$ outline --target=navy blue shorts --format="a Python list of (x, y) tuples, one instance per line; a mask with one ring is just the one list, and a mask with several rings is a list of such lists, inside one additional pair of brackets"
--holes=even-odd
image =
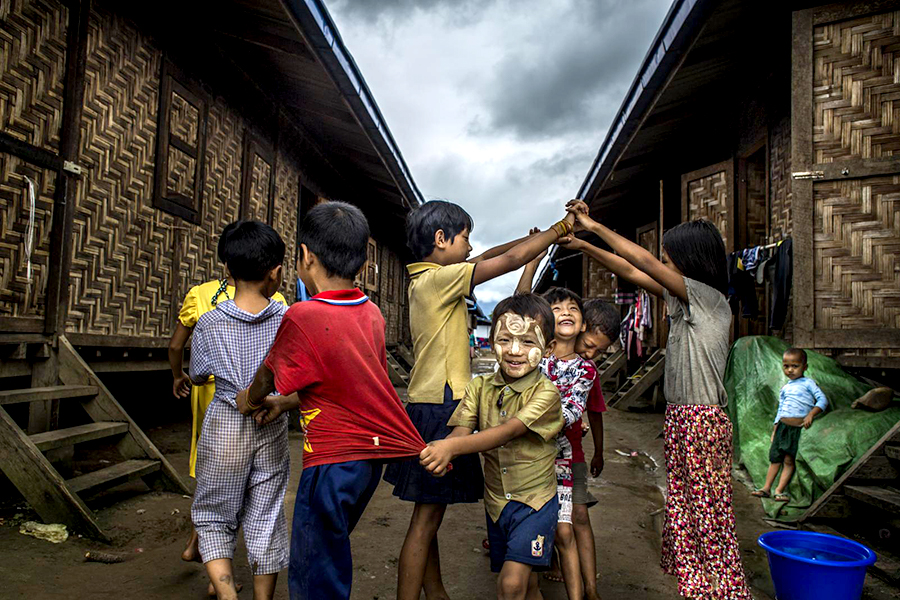
[(382, 471), (382, 462), (361, 460), (307, 467), (302, 471), (296, 500), (292, 528), (288, 586), (291, 600), (350, 599), (353, 570), (349, 535), (356, 525), (379, 483)]
[(496, 573), (500, 572), (504, 562), (511, 561), (531, 565), (535, 571), (547, 571), (550, 564), (557, 525), (559, 505), (555, 494), (540, 510), (536, 510), (525, 504), (514, 501), (507, 502), (496, 524), (487, 515), (487, 529), (490, 548), (491, 570)]

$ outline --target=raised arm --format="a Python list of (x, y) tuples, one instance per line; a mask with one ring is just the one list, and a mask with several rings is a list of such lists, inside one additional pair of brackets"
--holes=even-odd
[(611, 247), (613, 251), (637, 269), (647, 275), (672, 294), (682, 300), (687, 301), (687, 293), (683, 276), (665, 265), (647, 250), (614, 232), (607, 227), (595, 221), (590, 217), (587, 205), (580, 200), (572, 200), (567, 205), (567, 210), (575, 214), (580, 226), (597, 235)]
[[(533, 285), (533, 280), (540, 262), (547, 254), (547, 250), (545, 249), (534, 259), (527, 264), (526, 264), (516, 289), (516, 293), (527, 293), (531, 292)], [(533, 228), (529, 233), (530, 236), (540, 233), (539, 228)]]
[(478, 285), (502, 275), (517, 270), (536, 258), (552, 244), (572, 231), (575, 218), (573, 214), (569, 212), (564, 219), (545, 231), (525, 238), (520, 243), (498, 256), (481, 261), (474, 272), (473, 285)]
[(477, 264), (494, 257), (502, 255), (528, 238), (528, 236), (526, 236), (492, 248), (473, 258), (471, 258), (466, 262)]
[(568, 236), (559, 240), (559, 245), (578, 250), (600, 262), (604, 267), (623, 279), (635, 285), (644, 289), (649, 293), (661, 297), (663, 288), (658, 282), (645, 273), (634, 266), (623, 258), (605, 250), (599, 248), (585, 241), (573, 236)]

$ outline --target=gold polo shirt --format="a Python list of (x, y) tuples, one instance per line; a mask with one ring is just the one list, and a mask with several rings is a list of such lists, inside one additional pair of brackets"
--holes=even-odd
[[(517, 501), (538, 510), (557, 493), (557, 483), (554, 464), (557, 453), (555, 438), (564, 426), (559, 392), (554, 384), (536, 369), (524, 377), (507, 384), (499, 372), (474, 378), (467, 387), (465, 395), (448, 422), (450, 427), (461, 426), (482, 431), (505, 423), (515, 417), (524, 423), (528, 430), (525, 434), (498, 448), (484, 452), (485, 507), (491, 519), (496, 523), (508, 501)], [(501, 392), (503, 396), (502, 405), (497, 407)]]
[(408, 397), (410, 403), (443, 404), (445, 383), (450, 385), (454, 399), (461, 399), (471, 378), (466, 298), (471, 293), (475, 263), (458, 263), (444, 266), (428, 262), (418, 262), (407, 266), (411, 279), (409, 287), (409, 301), (410, 325), (415, 361), (410, 377)]

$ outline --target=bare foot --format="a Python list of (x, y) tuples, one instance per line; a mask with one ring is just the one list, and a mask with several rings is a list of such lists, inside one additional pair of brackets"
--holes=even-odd
[(198, 540), (198, 536), (196, 531), (192, 526), (191, 535), (181, 556), (182, 560), (188, 562), (202, 562), (199, 551)]
[(542, 573), (543, 578), (549, 581), (563, 583), (564, 579), (561, 573), (558, 569), (555, 569)]
[[(216, 591), (211, 581), (208, 587), (208, 596), (211, 598), (216, 598)], [(241, 583), (236, 583), (235, 588), (238, 593), (240, 593), (243, 587)]]

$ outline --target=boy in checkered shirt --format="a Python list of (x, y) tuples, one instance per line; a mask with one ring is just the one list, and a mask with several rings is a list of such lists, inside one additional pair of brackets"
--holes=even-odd
[(285, 244), (277, 232), (260, 221), (243, 221), (228, 233), (228, 268), (235, 281), (235, 298), (218, 303), (216, 309), (201, 316), (194, 330), (189, 378), (198, 385), (213, 375), (216, 382), (215, 396), (205, 415), (198, 443), (196, 475), (197, 483), (191, 514), (199, 539), (199, 551), (219, 600), (237, 600), (232, 561), (238, 528), (242, 526), (249, 560), (254, 576), (254, 599), (273, 598), (278, 572), (288, 565), (288, 537), (283, 505), (290, 468), (286, 414), (263, 426), (238, 411), (235, 398), (238, 392), (249, 385), (272, 344), (287, 307), (270, 299), (281, 284)]

